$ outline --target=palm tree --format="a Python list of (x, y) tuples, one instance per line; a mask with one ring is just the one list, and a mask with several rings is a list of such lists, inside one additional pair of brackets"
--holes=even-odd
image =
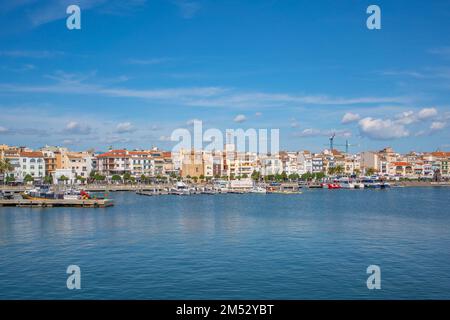
[(14, 170), (14, 168), (12, 164), (10, 163), (9, 159), (0, 159), (0, 172), (1, 174), (5, 174), (10, 172)]
[(8, 177), (8, 173), (14, 170), (14, 169), (13, 165), (9, 162), (9, 159), (0, 159), (0, 175), (1, 173), (4, 177), (4, 183), (7, 183)]

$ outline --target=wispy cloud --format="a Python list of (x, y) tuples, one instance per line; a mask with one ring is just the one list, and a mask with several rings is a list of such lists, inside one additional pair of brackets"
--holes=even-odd
[(342, 124), (346, 124), (358, 121), (360, 119), (360, 115), (359, 114), (351, 113), (353, 112), (348, 112), (347, 114), (346, 112), (341, 121)]
[(429, 53), (445, 57), (446, 58), (450, 58), (450, 46), (442, 46), (444, 47), (433, 48), (428, 51)]
[(238, 114), (238, 116), (237, 114), (233, 120), (234, 122), (238, 123), (242, 123), (246, 121), (247, 120), (246, 116), (242, 114)]
[(86, 135), (91, 133), (91, 127), (87, 125), (83, 124), (78, 123), (80, 122), (74, 121), (70, 121), (66, 126), (64, 130), (65, 133), (77, 135)]
[(132, 122), (121, 122), (123, 123), (119, 123), (116, 127), (116, 132), (120, 134), (133, 132), (136, 130), (134, 126), (130, 123)]
[(189, 19), (194, 17), (201, 8), (201, 4), (197, 1), (191, 0), (173, 0), (173, 3), (177, 6), (181, 16), (186, 19)]
[(166, 58), (162, 57), (164, 58), (155, 58), (141, 59), (137, 59), (133, 58), (126, 60), (126, 63), (130, 64), (139, 65), (156, 65), (172, 61), (175, 59), (171, 58)]
[(60, 51), (45, 51), (47, 50), (41, 51), (19, 50), (2, 50), (4, 51), (0, 51), (0, 56), (6, 57), (17, 58), (32, 58), (36, 59), (51, 58), (64, 55), (64, 52)]
[(327, 130), (311, 128), (307, 128), (299, 132), (294, 132), (293, 136), (298, 137), (317, 137), (330, 136), (334, 134), (338, 137), (351, 137), (352, 135), (351, 131), (349, 130)]
[(386, 103), (387, 104), (403, 104), (410, 102), (410, 98), (398, 96), (390, 97), (378, 97), (374, 96), (360, 97), (338, 97), (326, 95), (312, 95), (277, 93), (255, 92), (247, 92), (233, 88), (219, 87), (215, 86), (197, 87), (158, 88), (138, 89), (111, 86), (111, 82), (94, 83), (90, 80), (96, 76), (95, 71), (83, 74), (71, 74), (60, 71), (45, 77), (55, 82), (43, 85), (0, 84), (0, 92), (15, 93), (34, 93), (88, 95), (143, 99), (196, 107), (252, 108), (269, 107), (294, 107), (312, 105), (365, 105)]

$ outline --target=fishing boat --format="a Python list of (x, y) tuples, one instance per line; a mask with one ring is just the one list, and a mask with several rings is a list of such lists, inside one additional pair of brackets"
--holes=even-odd
[(57, 198), (56, 197), (55, 193), (50, 190), (50, 186), (46, 185), (41, 185), (29, 190), (27, 190), (22, 193), (21, 194), (23, 199), (30, 200), (53, 199)]

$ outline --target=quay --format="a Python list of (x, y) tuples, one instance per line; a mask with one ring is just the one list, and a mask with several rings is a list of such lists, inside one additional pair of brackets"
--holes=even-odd
[(109, 207), (114, 205), (114, 201), (110, 199), (90, 199), (86, 200), (76, 199), (37, 199), (33, 200), (25, 199), (0, 199), (0, 207), (4, 206), (23, 207), (35, 207), (39, 208), (48, 207), (69, 207), (92, 208), (102, 208)]

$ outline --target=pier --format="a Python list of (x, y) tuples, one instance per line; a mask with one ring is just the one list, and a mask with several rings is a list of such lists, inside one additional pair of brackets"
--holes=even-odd
[(92, 208), (103, 208), (113, 206), (114, 204), (113, 200), (109, 199), (96, 199), (82, 200), (76, 199), (72, 200), (66, 199), (38, 199), (34, 200), (24, 199), (2, 199), (0, 202), (0, 207), (4, 207), (8, 206), (13, 207), (35, 207), (39, 208), (48, 207), (69, 207)]

